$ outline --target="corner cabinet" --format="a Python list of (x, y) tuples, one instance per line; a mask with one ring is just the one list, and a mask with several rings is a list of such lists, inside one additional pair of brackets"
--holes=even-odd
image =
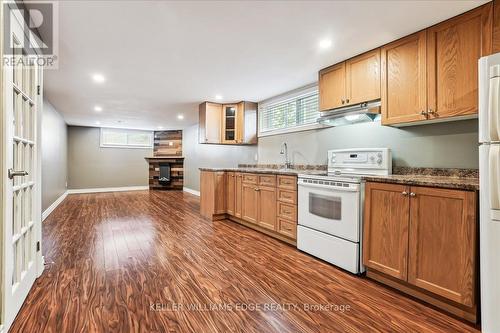
[(257, 103), (243, 101), (235, 104), (222, 104), (207, 102), (200, 104), (199, 109), (199, 143), (218, 144), (231, 144), (235, 145), (244, 144), (257, 144)]
[(469, 191), (368, 182), (365, 189), (365, 202), (363, 260), (368, 276), (470, 321), (477, 322), (477, 271), (478, 267), (477, 256), (477, 192)]
[(380, 98), (380, 49), (376, 49), (343, 62), (324, 69), (319, 72), (319, 86), (320, 110), (323, 111), (334, 109), (339, 107), (352, 105), (364, 102), (375, 100)]

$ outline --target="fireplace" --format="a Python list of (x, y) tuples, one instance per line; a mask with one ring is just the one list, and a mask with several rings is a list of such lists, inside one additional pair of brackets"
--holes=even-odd
[(169, 163), (159, 163), (159, 176), (158, 181), (162, 184), (166, 184), (170, 182), (171, 180), (171, 168)]

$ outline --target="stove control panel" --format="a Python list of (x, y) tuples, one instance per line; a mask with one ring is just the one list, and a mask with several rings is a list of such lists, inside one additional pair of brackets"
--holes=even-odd
[(368, 148), (364, 149), (353, 149), (331, 150), (328, 151), (328, 171), (333, 173), (350, 174), (377, 174), (382, 175), (391, 174), (392, 168), (392, 158), (390, 149), (386, 148)]

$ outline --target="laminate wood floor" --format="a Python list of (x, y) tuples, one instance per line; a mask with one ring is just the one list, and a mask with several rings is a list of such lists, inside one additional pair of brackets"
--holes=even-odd
[(199, 198), (185, 192), (128, 192), (70, 195), (43, 223), (43, 247), (47, 268), (35, 284), (14, 323), (11, 332), (288, 332), (478, 332), (475, 328), (369, 280), (352, 275), (305, 254), (290, 246), (230, 221), (209, 222), (199, 216)]

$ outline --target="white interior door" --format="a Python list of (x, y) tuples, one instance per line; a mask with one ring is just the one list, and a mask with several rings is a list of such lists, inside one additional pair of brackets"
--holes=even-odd
[(8, 329), (23, 303), (41, 268), (41, 257), (38, 251), (41, 231), (40, 204), (39, 158), (38, 139), (40, 118), (38, 114), (38, 109), (40, 105), (38, 86), (41, 79), (41, 71), (36, 65), (36, 60), (26, 53), (24, 30), (19, 20), (12, 16), (10, 41), (3, 41), (16, 46), (16, 66), (4, 66), (4, 119), (3, 138), (5, 153), (3, 158), (4, 204), (3, 243), (2, 306), (2, 322), (4, 329)]

